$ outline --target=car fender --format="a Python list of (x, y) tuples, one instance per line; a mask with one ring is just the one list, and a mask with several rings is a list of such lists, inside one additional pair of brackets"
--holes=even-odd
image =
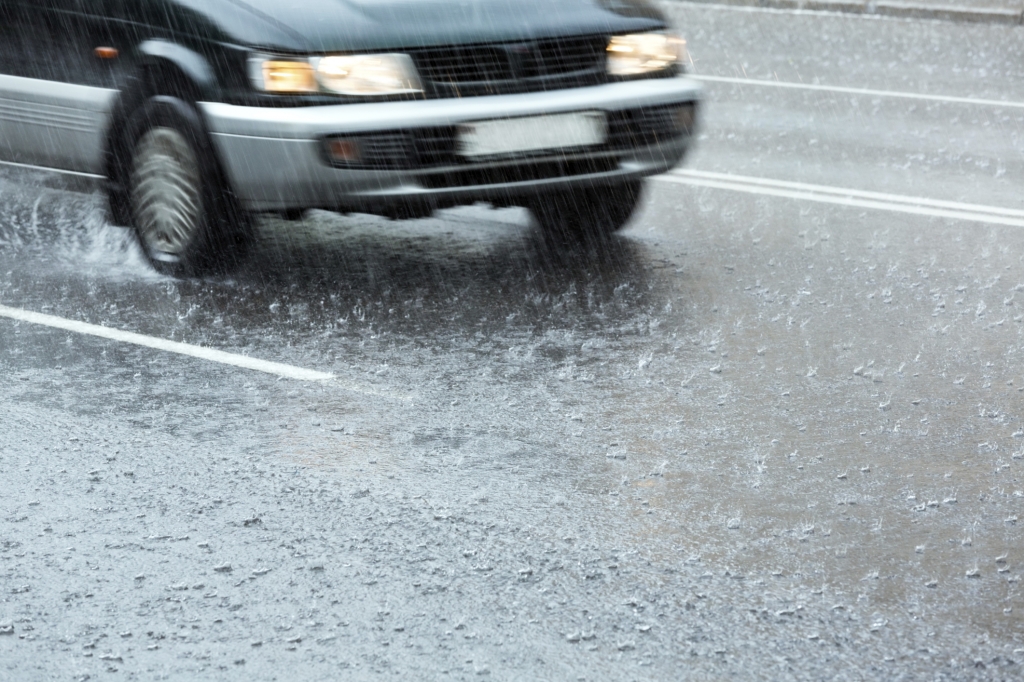
[(154, 70), (163, 71), (170, 67), (184, 77), (195, 90), (194, 94), (201, 98), (210, 98), (219, 85), (214, 70), (204, 56), (185, 46), (167, 40), (152, 39), (142, 42), (138, 47), (139, 59), (138, 70), (143, 73)]
[(200, 112), (192, 106), (198, 101), (213, 98), (219, 85), (214, 69), (203, 55), (185, 46), (166, 40), (152, 39), (141, 42), (137, 49), (139, 56), (135, 70), (117, 96), (109, 117), (104, 166), (110, 218), (114, 224), (127, 224), (130, 218), (127, 212), (126, 175), (131, 152), (132, 120), (151, 98), (158, 97), (194, 121), (204, 132), (206, 127)]

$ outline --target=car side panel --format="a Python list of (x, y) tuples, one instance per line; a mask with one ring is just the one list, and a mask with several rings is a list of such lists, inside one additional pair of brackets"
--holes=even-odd
[(117, 94), (116, 90), (4, 75), (0, 75), (0, 160), (4, 161), (100, 175), (103, 169), (104, 136), (112, 105)]

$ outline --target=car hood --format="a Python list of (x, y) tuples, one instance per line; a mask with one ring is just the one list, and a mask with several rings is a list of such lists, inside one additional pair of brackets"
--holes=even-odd
[(298, 0), (230, 0), (231, 4), (246, 9), (267, 28), (267, 42), (262, 47), (296, 51), (322, 52), (411, 48), (435, 45), (524, 40), (557, 36), (654, 30), (665, 26), (663, 15), (646, 0)]

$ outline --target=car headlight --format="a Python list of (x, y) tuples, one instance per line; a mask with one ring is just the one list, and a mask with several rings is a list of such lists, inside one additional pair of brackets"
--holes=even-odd
[(361, 96), (411, 94), (422, 92), (422, 86), (411, 58), (404, 54), (374, 54), (350, 56), (330, 56), (314, 59), (317, 80), (325, 90), (340, 94)]
[(609, 42), (607, 49), (607, 67), (609, 75), (618, 76), (634, 76), (652, 73), (668, 69), (681, 62), (686, 58), (685, 40), (669, 33), (645, 33), (613, 36)]
[(249, 74), (254, 86), (262, 91), (279, 94), (298, 94), (323, 92), (354, 96), (379, 96), (422, 93), (422, 85), (410, 56), (403, 54), (370, 54), (300, 58), (286, 58), (261, 55), (250, 58)]

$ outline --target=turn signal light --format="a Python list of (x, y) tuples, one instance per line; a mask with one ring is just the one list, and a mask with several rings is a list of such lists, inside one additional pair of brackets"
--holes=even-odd
[(262, 62), (263, 89), (268, 92), (287, 94), (317, 92), (319, 87), (315, 77), (313, 68), (308, 62), (302, 61), (268, 60)]
[(331, 160), (338, 163), (357, 163), (362, 159), (361, 151), (361, 147), (358, 140), (350, 138), (331, 138), (326, 141), (327, 151)]

